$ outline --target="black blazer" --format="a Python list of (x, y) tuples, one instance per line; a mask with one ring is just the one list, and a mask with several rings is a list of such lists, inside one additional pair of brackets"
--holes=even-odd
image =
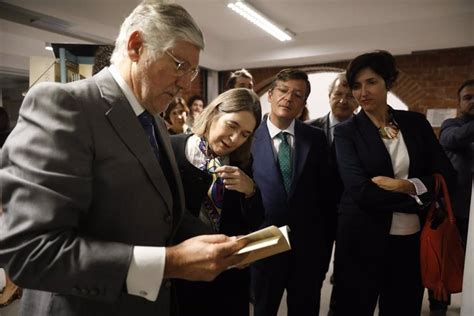
[(440, 142), (458, 174), (456, 192), (452, 195), (453, 211), (457, 217), (468, 218), (469, 214), (471, 197), (473, 168), (474, 164), (474, 119), (465, 116), (457, 118), (449, 119), (442, 123), (440, 134)]
[(305, 122), (311, 126), (319, 128), (323, 130), (326, 136), (329, 146), (333, 145), (331, 143), (329, 129), (329, 119), (330, 111), (329, 113), (321, 117), (311, 120)]
[[(394, 177), (390, 156), (379, 134), (378, 130), (365, 113), (361, 112), (347, 121), (337, 126), (335, 130), (335, 138), (338, 166), (345, 188), (339, 207), (338, 228), (338, 239), (365, 238), (367, 243), (367, 249), (374, 251), (384, 248), (383, 244), (389, 234), (393, 212), (417, 213), (423, 216), (425, 208), (420, 206), (413, 198), (406, 194), (390, 192), (380, 188), (371, 181), (371, 177), (380, 176)], [(442, 174), (445, 178), (450, 189), (455, 182), (456, 174), (449, 160), (440, 146), (430, 125), (423, 115), (413, 112), (393, 110), (393, 115), (401, 130), (410, 157), (409, 178), (419, 178), (429, 191), (419, 197), (426, 207), (433, 198), (434, 181), (432, 174), (436, 172)]]
[[(221, 216), (221, 224), (219, 232), (231, 236), (245, 234), (257, 228), (261, 223), (263, 219), (263, 209), (258, 188), (256, 192), (251, 198), (246, 199), (242, 193), (232, 190), (224, 190), (224, 199)], [(212, 176), (205, 171), (199, 169), (190, 163), (187, 159), (185, 153), (185, 149), (186, 143), (191, 134), (180, 134), (170, 136), (171, 141), (175, 154), (185, 193), (185, 201), (186, 209), (194, 216), (199, 217), (201, 206), (212, 182)], [(251, 163), (248, 168), (241, 169), (250, 177), (253, 177), (250, 169)]]
[[(309, 125), (322, 130), (325, 134), (329, 150), (328, 151), (329, 157), (330, 175), (332, 179), (331, 184), (331, 190), (333, 203), (329, 204), (332, 206), (330, 214), (332, 214), (332, 219), (330, 224), (328, 227), (328, 231), (332, 231), (332, 235), (331, 239), (335, 240), (336, 236), (337, 218), (337, 210), (338, 204), (343, 192), (344, 188), (341, 178), (337, 169), (337, 163), (335, 147), (334, 141), (331, 141), (331, 138), (329, 128), (329, 118), (331, 111), (329, 113), (321, 117), (305, 122)], [(329, 267), (329, 261), (328, 263), (328, 269)]]
[[(206, 315), (210, 316), (226, 314), (233, 316), (248, 316), (248, 309), (250, 278), (249, 269), (230, 269), (222, 273), (212, 282), (191, 282), (183, 280), (177, 280), (176, 285), (177, 298), (180, 311), (178, 315)], [(246, 234), (260, 225), (263, 219), (263, 209), (258, 188), (256, 192), (251, 198), (246, 199), (243, 193), (232, 190), (225, 190), (219, 232), (231, 236)], [(187, 159), (185, 153), (186, 143), (191, 134), (179, 134), (170, 137), (175, 154), (185, 193), (185, 206), (194, 216), (199, 217), (201, 206), (212, 182), (212, 176), (191, 164)], [(241, 168), (248, 176), (252, 177), (250, 170)], [(208, 303), (211, 296), (214, 300), (213, 304)]]
[(329, 161), (331, 169), (331, 173), (334, 179), (333, 182), (333, 188), (334, 198), (337, 204), (342, 194), (344, 189), (342, 181), (340, 178), (339, 173), (337, 169), (337, 163), (335, 146), (334, 141), (335, 140), (331, 141), (330, 133), (329, 128), (329, 117), (331, 112), (322, 117), (321, 117), (305, 122), (309, 125), (323, 130), (325, 134), (329, 149)]

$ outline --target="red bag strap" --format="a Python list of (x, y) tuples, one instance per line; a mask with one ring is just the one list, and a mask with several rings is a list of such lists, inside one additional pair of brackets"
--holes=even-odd
[(434, 175), (436, 184), (435, 195), (437, 197), (441, 194), (439, 191), (441, 187), (442, 192), (442, 196), (444, 200), (444, 204), (447, 215), (448, 220), (454, 223), (455, 223), (455, 218), (452, 210), (452, 206), (451, 201), (446, 183), (444, 178), (441, 174), (435, 173)]

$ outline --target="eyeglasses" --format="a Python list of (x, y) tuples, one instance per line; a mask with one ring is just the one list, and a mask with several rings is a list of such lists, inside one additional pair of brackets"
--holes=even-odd
[(344, 93), (336, 91), (337, 92), (332, 93), (332, 97), (337, 100), (339, 101), (343, 99), (346, 99), (348, 101), (355, 101), (355, 97), (354, 99), (352, 92), (346, 93)]
[(306, 100), (306, 96), (301, 92), (297, 90), (290, 90), (288, 87), (284, 86), (279, 86), (279, 85), (274, 88), (282, 95), (291, 95), (297, 99), (303, 102), (307, 101)]
[(199, 68), (191, 68), (191, 67), (187, 61), (181, 61), (171, 53), (169, 51), (165, 51), (166, 54), (173, 59), (173, 60), (176, 64), (176, 72), (179, 77), (189, 74), (192, 82), (195, 79), (199, 73)]

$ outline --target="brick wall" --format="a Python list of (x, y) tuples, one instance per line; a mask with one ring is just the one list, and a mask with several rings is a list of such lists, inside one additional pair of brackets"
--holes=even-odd
[[(457, 89), (466, 79), (474, 79), (474, 46), (472, 47), (417, 52), (407, 55), (395, 56), (400, 75), (392, 91), (396, 95), (413, 111), (417, 111), (426, 114), (426, 108), (457, 108)], [(266, 91), (273, 76), (284, 67), (248, 69), (254, 77), (256, 92), (260, 94)], [(310, 73), (335, 69), (345, 70), (349, 60), (330, 63), (311, 65), (306, 65), (298, 67)], [(220, 77), (220, 82), (226, 82), (230, 72), (221, 72)]]

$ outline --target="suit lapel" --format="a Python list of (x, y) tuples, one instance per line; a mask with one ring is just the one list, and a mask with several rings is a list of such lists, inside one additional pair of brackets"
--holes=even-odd
[[(143, 167), (155, 187), (164, 200), (170, 211), (172, 210), (173, 200), (169, 185), (148, 141), (144, 131), (131, 107), (117, 84), (108, 70), (104, 70), (96, 76), (96, 81), (103, 97), (111, 106), (105, 114), (111, 125), (115, 131)], [(169, 158), (170, 150), (169, 141), (165, 144), (165, 152)], [(173, 170), (176, 166), (173, 160)], [(162, 134), (161, 128), (158, 134)]]
[(330, 146), (332, 145), (330, 133), (330, 122), (329, 117), (330, 113), (329, 113), (325, 116), (323, 125), (325, 134), (326, 136), (328, 145)]
[[(286, 192), (283, 183), (281, 174), (277, 163), (274, 156), (274, 152), (272, 140), (270, 137), (266, 121), (267, 120), (263, 120), (261, 124), (255, 133), (254, 141), (252, 147), (252, 152), (254, 159), (254, 169), (258, 170), (258, 174), (264, 175), (266, 177), (273, 178), (272, 182), (281, 187), (281, 192)], [(253, 172), (256, 174), (257, 170)]]
[(311, 140), (307, 133), (306, 134), (303, 128), (302, 123), (297, 120), (295, 122), (295, 150), (293, 168), (293, 173), (292, 184), (290, 192), (290, 196), (292, 196), (295, 189), (295, 185), (298, 181), (304, 168), (305, 164), (310, 148), (311, 144)]
[(179, 188), (183, 188), (181, 178), (174, 153), (166, 126), (162, 118), (158, 117), (159, 118), (155, 118), (156, 124), (158, 131), (157, 135), (160, 143), (163, 147), (159, 151), (163, 151), (166, 155), (170, 165), (174, 180), (176, 184), (178, 199), (177, 203), (180, 203), (180, 207), (175, 209), (184, 210), (184, 203), (185, 199), (184, 195), (184, 191)]
[(372, 160), (372, 167), (374, 168), (381, 169), (376, 171), (376, 173), (380, 172), (385, 175), (389, 176), (394, 177), (392, 164), (391, 162), (391, 158), (384, 144), (376, 127), (368, 117), (364, 111), (360, 111), (360, 113), (356, 115), (355, 120), (358, 125), (358, 129), (361, 134), (367, 149), (368, 147), (368, 152), (364, 154), (368, 155), (370, 160)]

